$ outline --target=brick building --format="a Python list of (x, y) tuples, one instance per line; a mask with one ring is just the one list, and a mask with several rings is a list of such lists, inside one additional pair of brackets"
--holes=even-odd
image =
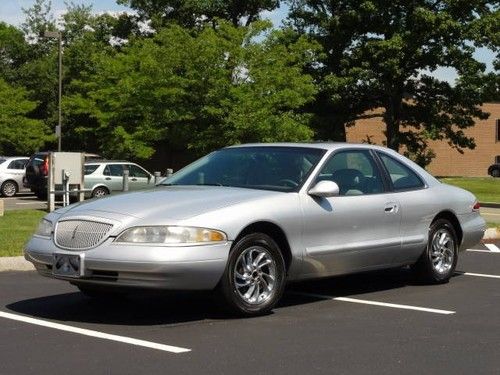
[[(429, 146), (435, 153), (436, 157), (427, 168), (434, 176), (487, 176), (487, 168), (496, 161), (500, 163), (500, 103), (488, 103), (483, 105), (483, 110), (491, 115), (488, 120), (478, 120), (475, 126), (464, 130), (465, 135), (475, 138), (476, 148), (473, 150), (464, 150), (463, 155), (450, 147), (446, 141), (430, 141)], [(372, 142), (379, 144), (385, 139), (383, 135), (384, 125), (380, 118), (366, 119), (357, 121), (355, 125), (347, 129), (347, 141), (358, 143), (363, 141), (370, 137)]]

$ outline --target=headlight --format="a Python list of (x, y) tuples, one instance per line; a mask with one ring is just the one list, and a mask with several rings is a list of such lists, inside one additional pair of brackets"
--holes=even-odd
[(176, 226), (145, 226), (143, 227), (135, 227), (127, 229), (118, 236), (115, 241), (123, 243), (142, 243), (165, 244), (203, 243), (227, 241), (227, 236), (223, 232), (211, 229), (203, 228)]
[(42, 219), (39, 224), (36, 233), (35, 231), (35, 235), (41, 236), (44, 237), (50, 237), (52, 233), (52, 226), (53, 228), (52, 222), (48, 221), (50, 220)]

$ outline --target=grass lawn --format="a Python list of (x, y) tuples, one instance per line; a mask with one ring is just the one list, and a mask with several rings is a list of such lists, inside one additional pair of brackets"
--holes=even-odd
[(35, 231), (40, 220), (46, 213), (45, 211), (35, 210), (16, 210), (14, 211), (4, 211), (4, 217), (0, 216), (0, 257), (11, 256), (17, 256), (22, 255), (23, 246), (34, 232)]
[(485, 178), (479, 177), (458, 177), (456, 178), (441, 178), (440, 181), (452, 185), (465, 189), (473, 193), (477, 197), (480, 202), (491, 202), (500, 203), (500, 178), (484, 177)]

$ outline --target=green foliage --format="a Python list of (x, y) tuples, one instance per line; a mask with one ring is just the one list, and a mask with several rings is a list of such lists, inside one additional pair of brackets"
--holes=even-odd
[[(386, 125), (387, 146), (397, 150), (403, 148), (411, 156), (425, 165), (433, 155), (426, 145), (428, 139), (448, 140), (450, 146), (460, 150), (475, 147), (473, 139), (465, 137), (463, 130), (473, 125), (475, 120), (488, 118), (479, 108), (487, 95), (487, 83), (491, 77), (485, 73), (485, 66), (474, 59), (475, 46), (487, 45), (498, 51), (498, 15), (498, 3), (483, 0), (463, 1), (448, 1), (408, 0), (402, 1), (372, 0), (359, 1), (347, 0), (337, 1), (291, 0), (290, 24), (301, 33), (308, 33), (324, 47), (325, 55), (320, 64), (309, 69), (319, 83), (321, 89), (312, 107), (315, 111), (315, 122), (319, 133), (328, 137), (345, 137), (344, 127), (352, 124), (354, 120), (366, 116), (366, 111), (383, 107), (381, 116)], [(460, 77), (454, 86), (428, 74), (440, 67), (454, 68)]]
[(29, 115), (36, 107), (36, 103), (27, 99), (27, 91), (23, 88), (12, 87), (2, 79), (0, 79), (0, 154), (9, 154), (14, 153), (29, 154), (40, 148), (49, 138), (47, 135), (47, 129), (43, 122), (30, 118)]
[(269, 27), (268, 23), (256, 24), (251, 28), (238, 28), (222, 22), (217, 30), (207, 26), (196, 35), (179, 26), (173, 26), (163, 29), (150, 39), (137, 39), (116, 54), (95, 54), (94, 70), (73, 83), (72, 90), (76, 92), (65, 100), (65, 109), (74, 115), (86, 114), (97, 123), (94, 133), (98, 135), (102, 154), (117, 157), (149, 158), (158, 146), (182, 148), (186, 145), (197, 154), (233, 143), (259, 141), (310, 140), (313, 134), (307, 126), (307, 114), (300, 114), (296, 111), (314, 96), (315, 89), (311, 77), (301, 73), (304, 62), (314, 54), (317, 47), (303, 37), (292, 43), (283, 43), (280, 31), (273, 31), (261, 42), (256, 42), (256, 37)]
[(279, 6), (279, 0), (248, 0), (244, 1), (238, 0), (118, 0), (117, 3), (129, 6), (137, 11), (142, 19), (151, 20), (153, 28), (159, 28), (167, 25), (173, 22), (185, 27), (192, 28), (205, 22), (214, 23), (218, 19), (223, 19), (229, 21), (235, 26), (240, 25), (244, 19), (245, 26), (248, 26), (254, 21), (258, 19), (261, 12), (265, 10), (270, 11)]

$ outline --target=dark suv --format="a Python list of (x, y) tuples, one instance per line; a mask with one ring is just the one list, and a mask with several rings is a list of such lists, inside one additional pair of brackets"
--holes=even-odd
[[(23, 182), (24, 187), (29, 188), (33, 192), (34, 192), (39, 199), (47, 199), (47, 185), (49, 165), (49, 152), (39, 152), (30, 157), (26, 167), (26, 173)], [(85, 154), (85, 161), (101, 159), (100, 155), (94, 154)]]
[(493, 177), (500, 177), (500, 163), (496, 163), (492, 165), (488, 168), (488, 174), (492, 176)]

